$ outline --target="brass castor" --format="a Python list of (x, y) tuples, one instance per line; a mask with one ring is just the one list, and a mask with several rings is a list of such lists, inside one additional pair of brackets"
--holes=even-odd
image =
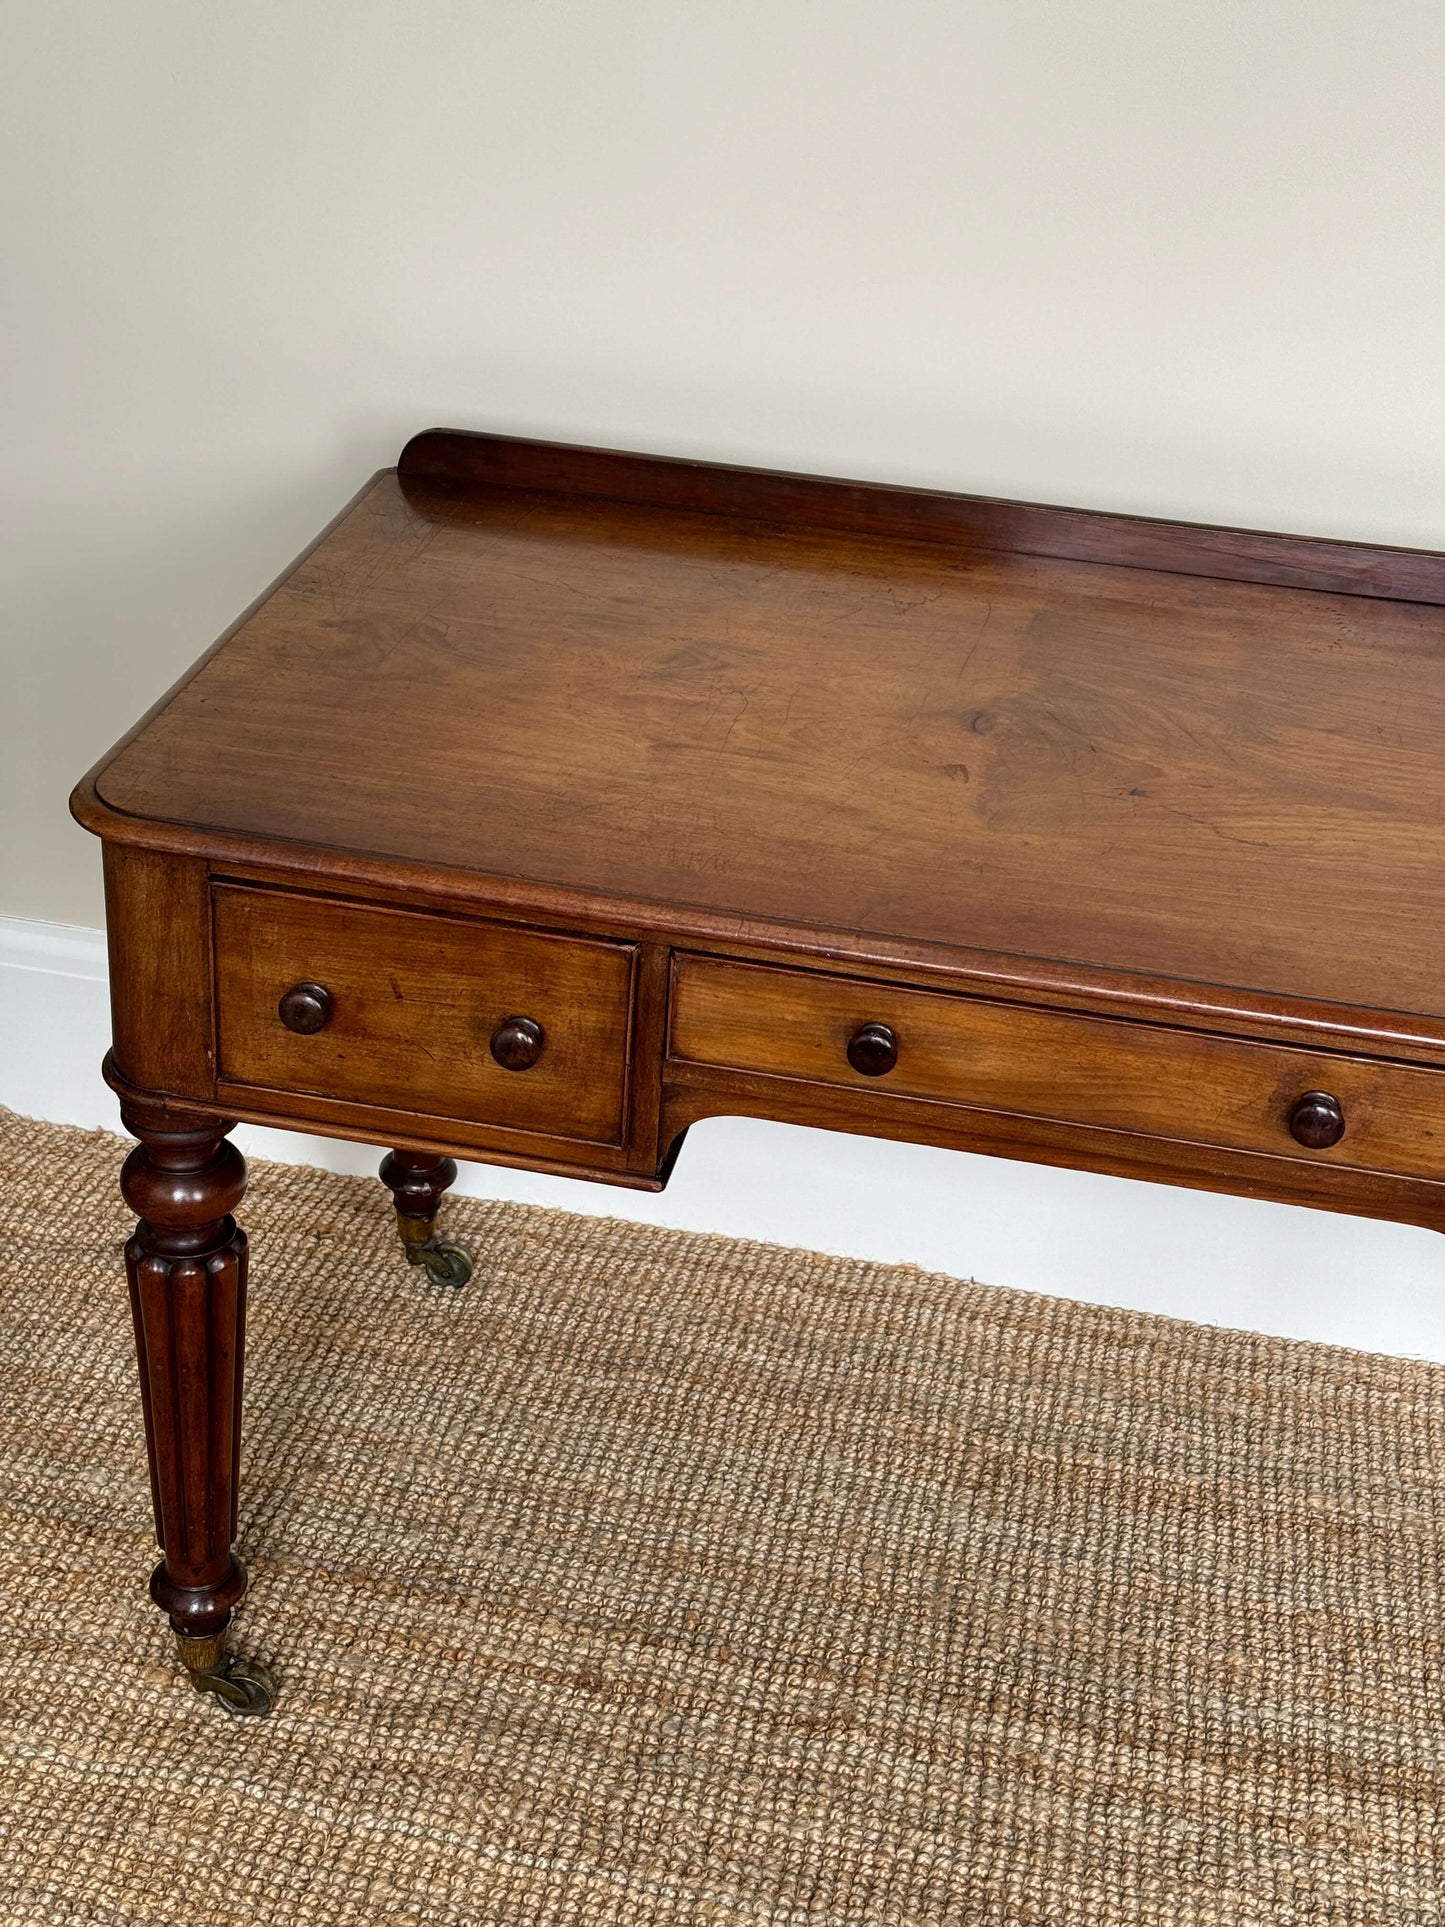
[(394, 1196), (398, 1232), (409, 1264), (424, 1268), (431, 1284), (455, 1288), (465, 1286), (473, 1272), (473, 1260), (466, 1248), (434, 1235), (434, 1224), (443, 1194), (458, 1176), (455, 1161), (429, 1153), (402, 1149), (390, 1152), (381, 1163), (380, 1176)]
[(430, 1282), (434, 1285), (461, 1288), (467, 1284), (473, 1273), (473, 1258), (466, 1248), (433, 1235), (421, 1241), (408, 1240), (403, 1229), (403, 1241), (408, 1263), (423, 1267)]
[(178, 1633), (176, 1637), (180, 1657), (197, 1692), (214, 1694), (231, 1716), (260, 1718), (269, 1715), (275, 1703), (276, 1689), (269, 1671), (263, 1664), (226, 1651), (223, 1633), (197, 1639)]

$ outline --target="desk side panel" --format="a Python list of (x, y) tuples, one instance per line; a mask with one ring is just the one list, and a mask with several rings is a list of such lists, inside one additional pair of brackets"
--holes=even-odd
[(214, 980), (208, 867), (204, 860), (106, 843), (104, 866), (114, 1053), (122, 1076), (141, 1089), (206, 1100), (215, 1092)]

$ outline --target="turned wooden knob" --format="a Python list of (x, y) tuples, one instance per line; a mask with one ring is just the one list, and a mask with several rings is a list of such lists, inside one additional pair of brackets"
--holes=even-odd
[(898, 1042), (895, 1034), (886, 1024), (871, 1022), (864, 1025), (855, 1032), (847, 1046), (848, 1061), (855, 1070), (866, 1076), (880, 1076), (892, 1070), (898, 1060)]
[(1328, 1148), (1338, 1143), (1345, 1133), (1345, 1119), (1341, 1105), (1333, 1095), (1319, 1091), (1309, 1091), (1302, 1095), (1293, 1106), (1288, 1119), (1291, 1135), (1304, 1147), (1317, 1150)]
[(500, 1066), (509, 1071), (521, 1072), (532, 1068), (540, 1058), (545, 1040), (543, 1028), (533, 1019), (523, 1016), (514, 1016), (505, 1020), (492, 1035), (490, 1042), (491, 1054)]
[(325, 1027), (332, 1014), (333, 1005), (329, 992), (318, 983), (304, 982), (293, 986), (284, 993), (278, 1004), (278, 1014), (282, 1023), (291, 1031), (305, 1035), (317, 1033)]

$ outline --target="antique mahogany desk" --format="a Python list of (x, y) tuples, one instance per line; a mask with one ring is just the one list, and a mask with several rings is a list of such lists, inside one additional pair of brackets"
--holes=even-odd
[(241, 1119), (378, 1142), (407, 1255), (438, 1284), (464, 1282), (469, 1260), (432, 1229), (457, 1154), (657, 1190), (692, 1120), (741, 1113), (1445, 1226), (1445, 556), (1181, 525), (437, 431), (416, 437), (283, 579), (75, 792), (74, 813), (103, 839), (115, 1011), (109, 1077), (136, 1138), (121, 1184), (140, 1221), (127, 1251), (161, 1562), (151, 1583), (195, 1682), (241, 1713), (270, 1708), (270, 1679), (226, 1651), (223, 1634), (246, 1581), (234, 1554), (246, 1245), (234, 1221), (246, 1171), (226, 1132)]

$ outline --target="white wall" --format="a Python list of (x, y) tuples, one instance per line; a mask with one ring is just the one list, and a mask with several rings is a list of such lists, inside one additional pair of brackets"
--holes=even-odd
[[(1445, 542), (1445, 7), (1437, 0), (875, 0), (407, 0), (9, 0), (0, 17), (5, 299), (0, 727), (0, 914), (98, 924), (98, 853), (63, 815), (68, 785), (417, 426), (439, 421), (1153, 512), (1436, 545)], [(737, 1229), (736, 1186), (780, 1197), (776, 1235), (864, 1249), (864, 1191), (891, 1248), (1003, 1281), (1079, 1290), (1117, 1266), (1121, 1298), (1154, 1267), (1175, 1309), (1288, 1325), (1271, 1294), (1328, 1261), (1393, 1345), (1392, 1281), (1442, 1280), (1428, 1237), (1082, 1177), (963, 1160), (730, 1124), (706, 1127), (741, 1158), (694, 1206), (701, 1220)], [(928, 1187), (946, 1170), (947, 1233)]]
[(417, 427), (437, 420), (1139, 510), (1431, 544), (1445, 540), (1445, 13), (1441, 0), (869, 0), (246, 0), (10, 0), (0, 13), (0, 166), (8, 314), (4, 362), (5, 703), (0, 913), (99, 922), (96, 852), (63, 819), (67, 785)]

